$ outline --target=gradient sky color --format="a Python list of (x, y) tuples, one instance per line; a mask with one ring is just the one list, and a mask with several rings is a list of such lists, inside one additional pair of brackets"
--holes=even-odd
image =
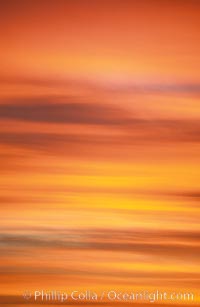
[(91, 289), (98, 291), (114, 288), (126, 290), (156, 289), (170, 291), (192, 291), (198, 294), (200, 275), (200, 228), (199, 224), (200, 174), (200, 60), (200, 2), (193, 0), (122, 0), (60, 0), (54, 1), (38, 0), (16, 1), (0, 1), (0, 35), (1, 39), (0, 74), (0, 216), (0, 301), (17, 305), (24, 290), (47, 289)]

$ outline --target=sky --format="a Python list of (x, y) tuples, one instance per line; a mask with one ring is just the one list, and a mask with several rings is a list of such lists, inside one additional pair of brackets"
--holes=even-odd
[[(0, 62), (0, 202), (0, 302), (18, 305), (22, 294), (26, 289), (32, 292), (37, 289), (52, 290), (56, 289), (106, 291), (110, 289), (125, 291), (155, 290), (199, 293), (198, 284), (200, 277), (200, 228), (199, 224), (200, 176), (200, 60), (200, 3), (196, 0), (114, 0), (34, 0), (0, 1), (0, 35), (1, 39)], [(200, 297), (194, 297), (197, 303)]]

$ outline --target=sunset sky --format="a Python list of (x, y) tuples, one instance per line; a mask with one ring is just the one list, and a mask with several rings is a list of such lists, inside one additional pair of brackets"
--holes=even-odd
[(112, 289), (133, 290), (188, 291), (199, 292), (200, 270), (200, 115), (200, 0), (79, 0), (1, 0), (0, 5), (0, 138), (0, 302), (18, 305), (17, 300), (25, 290), (33, 291), (37, 289), (60, 290), (90, 289), (97, 291)]

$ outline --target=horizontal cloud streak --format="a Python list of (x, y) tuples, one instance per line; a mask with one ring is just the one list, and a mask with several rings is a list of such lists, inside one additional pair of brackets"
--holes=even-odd
[(161, 231), (157, 232), (134, 231), (102, 230), (82, 229), (84, 230), (67, 230), (63, 232), (58, 231), (41, 232), (30, 235), (23, 235), (1, 233), (0, 238), (0, 243), (1, 247), (26, 248), (33, 246), (36, 248), (47, 248), (76, 249), (121, 252), (126, 252), (150, 254), (154, 255), (156, 257), (167, 255), (173, 257), (190, 257), (193, 259), (198, 259), (198, 255), (200, 251), (199, 241), (200, 237), (200, 232), (179, 232), (171, 231), (165, 232)]
[(50, 103), (41, 103), (36, 100), (36, 104), (14, 104), (0, 105), (0, 119), (9, 119), (22, 120), (34, 122), (62, 123), (86, 124), (105, 125), (110, 125), (123, 124), (129, 122), (130, 120), (127, 116), (127, 118), (123, 115), (124, 111), (117, 108), (107, 106), (107, 105), (96, 104), (74, 103), (65, 103), (60, 104), (58, 103), (54, 104)]
[(54, 133), (39, 133), (25, 132), (21, 133), (11, 132), (0, 132), (0, 143), (3, 144), (13, 145), (13, 146), (30, 148), (36, 150), (43, 150), (53, 152), (65, 151), (65, 154), (80, 152), (80, 148), (85, 148), (88, 152), (92, 149), (93, 152), (98, 151), (97, 148), (102, 148), (107, 145), (107, 150), (113, 146), (124, 146), (117, 149), (121, 150), (131, 146), (144, 145), (148, 146), (152, 143), (162, 144), (175, 143), (200, 143), (200, 122), (196, 121), (172, 121), (162, 120), (164, 121), (154, 120), (150, 121), (146, 120), (132, 120), (132, 125), (130, 120), (128, 126), (121, 123), (120, 124), (123, 131), (123, 135), (112, 135), (108, 130), (107, 135), (101, 134), (96, 135), (80, 133), (72, 134), (71, 135), (66, 126), (66, 133), (59, 134), (58, 132)]
[(92, 80), (87, 81), (83, 79), (72, 79), (69, 77), (64, 79), (60, 78), (55, 79), (53, 78), (31, 78), (27, 76), (17, 76), (19, 77), (11, 76), (8, 79), (4, 76), (0, 76), (0, 84), (5, 85), (15, 85), (41, 87), (47, 87), (49, 88), (53, 86), (58, 88), (62, 87), (69, 88), (74, 86), (75, 87), (96, 92), (103, 93), (107, 92), (108, 93), (116, 92), (121, 93), (151, 94), (176, 95), (200, 95), (200, 84), (197, 82), (179, 82), (181, 81), (173, 82), (161, 82), (154, 80), (148, 83), (132, 79), (125, 81), (114, 81), (109, 82), (109, 79), (105, 82), (101, 80), (101, 79), (95, 82)]
[(122, 129), (126, 129), (131, 133), (138, 132), (141, 138), (147, 134), (154, 136), (158, 135), (159, 133), (166, 137), (171, 134), (179, 132), (179, 138), (186, 136), (188, 138), (195, 139), (200, 132), (200, 125), (199, 120), (185, 119), (179, 119), (175, 120), (171, 119), (164, 119), (154, 118), (150, 119), (146, 118), (142, 118), (137, 114), (131, 112), (126, 109), (112, 105), (87, 103), (53, 103), (52, 101), (46, 102), (46, 99), (39, 100), (36, 98), (35, 102), (27, 100), (27, 103), (16, 103), (0, 104), (0, 119), (5, 121), (5, 119), (40, 123), (73, 124), (109, 126), (116, 126)]

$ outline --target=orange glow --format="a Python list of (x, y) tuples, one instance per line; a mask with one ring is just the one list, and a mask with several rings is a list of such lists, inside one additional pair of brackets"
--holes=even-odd
[(9, 0), (0, 3), (1, 68), (0, 77), (0, 167), (2, 174), (0, 178), (0, 211), (1, 215), (0, 236), (0, 301), (10, 303), (17, 302), (25, 290), (50, 289), (90, 289), (100, 291), (116, 288), (125, 291), (143, 289), (149, 290), (184, 291), (198, 292), (197, 284), (200, 278), (199, 260), (200, 176), (200, 63), (199, 59), (200, 49), (199, 31), (200, 27), (200, 2), (191, 0), (132, 0), (101, 0), (15, 1)]

